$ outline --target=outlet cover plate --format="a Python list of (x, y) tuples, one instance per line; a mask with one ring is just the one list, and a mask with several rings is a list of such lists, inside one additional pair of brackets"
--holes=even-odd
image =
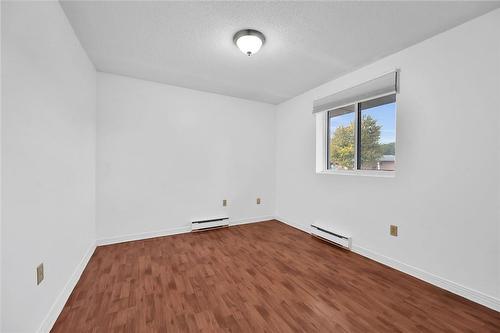
[(393, 236), (397, 237), (398, 235), (398, 226), (394, 225), (390, 225), (390, 235)]
[(38, 285), (43, 281), (44, 277), (44, 267), (42, 262), (41, 264), (37, 266), (36, 270), (37, 284)]

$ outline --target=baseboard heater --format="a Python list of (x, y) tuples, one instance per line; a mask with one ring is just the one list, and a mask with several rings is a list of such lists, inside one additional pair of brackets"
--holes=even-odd
[(217, 218), (201, 219), (193, 220), (192, 223), (192, 227), (191, 231), (194, 232), (211, 230), (219, 228), (228, 227), (229, 225), (229, 218), (227, 217), (219, 217)]
[(346, 249), (351, 250), (351, 237), (344, 233), (339, 232), (335, 230), (331, 227), (323, 224), (317, 223), (313, 223), (315, 224), (311, 224), (311, 235), (320, 239), (327, 242)]

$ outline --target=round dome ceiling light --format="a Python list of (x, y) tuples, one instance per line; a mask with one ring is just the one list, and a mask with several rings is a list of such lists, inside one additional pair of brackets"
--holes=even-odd
[(265, 36), (259, 31), (251, 29), (245, 29), (237, 32), (234, 36), (233, 41), (242, 52), (247, 55), (250, 56), (258, 52), (262, 46), (265, 42)]

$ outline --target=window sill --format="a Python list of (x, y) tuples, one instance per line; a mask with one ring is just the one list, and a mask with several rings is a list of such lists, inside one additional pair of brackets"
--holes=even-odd
[(345, 170), (322, 170), (324, 171), (319, 171), (315, 172), (318, 174), (331, 175), (355, 176), (373, 177), (390, 178), (394, 178), (396, 174), (396, 171), (385, 171), (357, 170), (351, 170), (353, 171)]

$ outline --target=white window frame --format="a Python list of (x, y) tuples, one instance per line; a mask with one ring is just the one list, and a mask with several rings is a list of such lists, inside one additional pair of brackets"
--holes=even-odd
[[(328, 124), (328, 112), (332, 110), (327, 110), (323, 112), (316, 113), (316, 173), (319, 174), (331, 175), (364, 176), (375, 177), (392, 178), (396, 176), (396, 171), (376, 170), (363, 170), (359, 169), (347, 170), (333, 170), (328, 168)], [(395, 94), (393, 93), (389, 93), (355, 101), (351, 103), (334, 108), (336, 109), (349, 106), (354, 104), (355, 120), (356, 127), (355, 134), (355, 143), (356, 151), (358, 148), (358, 131), (357, 127), (359, 114), (359, 103)], [(355, 155), (355, 164), (357, 167), (357, 152)], [(397, 98), (396, 101), (396, 111), (395, 115), (397, 118)], [(395, 154), (397, 157), (397, 149), (398, 145), (396, 143), (396, 150)], [(397, 171), (397, 158), (395, 163)]]

